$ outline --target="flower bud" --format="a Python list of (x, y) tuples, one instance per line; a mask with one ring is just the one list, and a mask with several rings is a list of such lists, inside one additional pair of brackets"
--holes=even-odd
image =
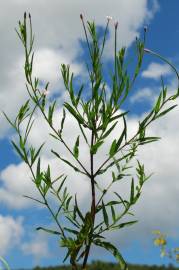
[(114, 27), (115, 25), (115, 28), (116, 30), (118, 26), (118, 22), (115, 22)]
[(147, 32), (148, 31), (148, 27), (146, 26), (144, 26), (144, 32)]
[(83, 16), (84, 15), (80, 14), (80, 19), (83, 20)]
[(106, 19), (109, 21), (113, 20), (112, 19), (112, 17), (110, 16), (106, 16)]

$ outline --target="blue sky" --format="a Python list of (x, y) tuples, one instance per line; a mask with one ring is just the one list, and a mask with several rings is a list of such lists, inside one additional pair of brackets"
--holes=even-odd
[[(148, 26), (146, 47), (163, 55), (179, 68), (179, 25), (178, 14), (179, 4), (177, 0), (167, 1), (128, 0), (94, 1), (88, 1), (76, 0), (75, 5), (64, 0), (54, 0), (53, 5), (50, 0), (45, 0), (42, 5), (40, 0), (13, 1), (7, 0), (0, 12), (0, 32), (3, 39), (0, 45), (0, 58), (2, 62), (0, 69), (0, 79), (1, 83), (0, 102), (1, 110), (6, 112), (12, 119), (16, 114), (19, 107), (27, 98), (24, 82), (23, 65), (23, 51), (14, 30), (17, 25), (18, 20), (22, 18), (24, 11), (31, 12), (34, 31), (36, 35), (35, 47), (36, 53), (34, 72), (43, 82), (50, 80), (50, 96), (56, 96), (61, 105), (67, 98), (59, 72), (59, 67), (62, 62), (69, 63), (74, 72), (80, 80), (86, 80), (86, 73), (83, 61), (87, 59), (87, 55), (84, 49), (84, 35), (79, 17), (80, 12), (84, 14), (85, 19), (95, 19), (96, 24), (102, 29), (106, 22), (106, 15), (110, 15), (114, 19), (110, 22), (109, 39), (106, 46), (104, 62), (109, 69), (112, 62), (114, 22), (119, 21), (118, 46), (128, 46), (127, 57), (133, 57), (133, 44), (136, 36), (142, 36), (144, 26)], [(159, 229), (168, 235), (168, 242), (171, 247), (176, 247), (179, 242), (178, 228), (179, 222), (177, 205), (179, 188), (178, 178), (179, 130), (178, 118), (179, 110), (177, 109), (164, 119), (156, 121), (149, 129), (150, 134), (161, 136), (162, 140), (154, 145), (143, 148), (139, 151), (139, 158), (146, 164), (147, 172), (156, 172), (144, 188), (140, 201), (135, 207), (134, 211), (138, 220), (138, 224), (109, 236), (110, 240), (118, 246), (125, 259), (130, 263), (153, 264), (168, 264), (169, 260), (160, 258), (159, 251), (153, 244), (152, 230)], [(0, 147), (1, 151), (0, 160), (0, 254), (6, 258), (12, 268), (30, 268), (38, 264), (44, 266), (61, 264), (64, 252), (59, 246), (59, 239), (34, 231), (37, 226), (53, 226), (49, 213), (21, 196), (25, 195), (38, 195), (31, 181), (29, 171), (13, 150), (10, 142), (15, 135), (1, 114)], [(171, 94), (176, 88), (176, 78), (168, 66), (147, 53), (144, 58), (141, 74), (137, 80), (124, 109), (130, 109), (129, 122), (129, 134), (133, 132), (137, 126), (138, 121), (151, 108), (160, 90), (160, 78), (162, 74)], [(50, 148), (58, 146), (48, 137), (48, 129), (39, 114), (37, 114), (34, 129), (30, 137), (30, 142), (37, 147), (44, 139), (48, 142), (42, 154), (42, 158), (45, 166), (50, 163), (56, 174), (59, 165), (49, 153)], [(84, 180), (74, 179), (68, 186), (71, 192), (77, 192), (79, 201), (85, 209), (88, 204), (89, 186)], [(73, 136), (77, 131), (70, 118), (68, 118), (65, 133), (69, 144), (73, 144)], [(91, 259), (105, 258), (106, 261), (115, 261), (108, 253), (95, 249), (91, 255)], [(61, 108), (55, 118), (57, 122), (62, 113)], [(127, 188), (122, 186), (121, 191), (125, 194)], [(60, 164), (60, 170), (69, 170)], [(83, 161), (87, 162), (86, 155), (82, 155)], [(73, 177), (73, 172), (69, 172), (69, 178)], [(66, 153), (62, 148), (62, 154)]]

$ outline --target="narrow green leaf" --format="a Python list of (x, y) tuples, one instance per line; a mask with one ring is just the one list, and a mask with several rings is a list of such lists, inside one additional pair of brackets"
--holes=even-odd
[(105, 132), (102, 136), (102, 140), (106, 138), (113, 130), (118, 122), (116, 121), (112, 126), (112, 127)]
[(161, 100), (162, 96), (162, 94), (161, 92), (157, 100), (155, 107), (154, 106), (155, 113), (158, 113), (160, 109)]
[(11, 142), (16, 150), (17, 152), (24, 161), (27, 159), (25, 157), (17, 145), (12, 141)]
[(131, 188), (130, 199), (130, 203), (133, 204), (134, 196), (134, 179), (132, 178), (131, 184)]
[(120, 266), (120, 269), (123, 270), (128, 270), (128, 269), (127, 265), (122, 256), (115, 246), (108, 242), (104, 242), (104, 241), (102, 242), (101, 240), (97, 239), (98, 240), (94, 240), (94, 244), (96, 245), (104, 248), (110, 252), (111, 252), (118, 262)]
[(107, 227), (109, 226), (109, 221), (107, 212), (103, 201), (102, 202), (102, 209), (103, 213), (104, 221)]
[(131, 221), (122, 223), (111, 227), (112, 230), (120, 229), (125, 227), (130, 226), (138, 222), (136, 219), (135, 221)]
[(111, 205), (111, 210), (113, 222), (115, 222), (116, 218), (115, 211), (113, 205)]
[(37, 227), (36, 230), (42, 230), (48, 233), (57, 235), (61, 235), (61, 233), (60, 232), (49, 229), (42, 227)]
[(178, 106), (179, 105), (174, 105), (169, 108), (165, 110), (156, 116), (156, 119), (160, 117), (165, 115), (166, 114), (170, 111), (174, 109), (174, 108)]
[(55, 155), (61, 160), (65, 163), (67, 164), (71, 167), (77, 172), (79, 172), (84, 173), (80, 171), (77, 167), (72, 164), (67, 160), (61, 157), (58, 153), (53, 150), (50, 151)]
[(97, 143), (92, 146), (90, 151), (92, 154), (96, 154), (99, 148), (104, 142), (105, 141), (98, 141)]
[(82, 93), (84, 86), (85, 85), (82, 85), (78, 93), (78, 95), (76, 99), (76, 107), (77, 107)]
[(66, 204), (65, 206), (68, 211), (69, 207), (70, 202), (73, 197), (71, 196), (67, 199)]
[(64, 105), (67, 110), (71, 113), (80, 124), (83, 124), (84, 122), (83, 117), (75, 111), (71, 105), (66, 102), (65, 101)]
[(75, 195), (75, 207), (78, 214), (78, 215), (83, 222), (85, 221), (85, 219), (82, 214), (78, 206), (76, 194)]
[(32, 160), (31, 161), (31, 165), (33, 165), (33, 164), (37, 158), (41, 150), (45, 143), (42, 143), (42, 144), (37, 151), (34, 156)]
[(63, 110), (63, 115), (61, 123), (61, 127), (59, 131), (58, 132), (59, 136), (61, 137), (64, 125), (64, 122), (66, 117), (66, 113), (64, 109)]
[(115, 138), (111, 145), (109, 153), (110, 157), (112, 157), (116, 152), (116, 140)]
[(73, 153), (75, 158), (78, 159), (79, 153), (79, 135), (76, 140), (75, 145), (73, 149)]
[(78, 235), (79, 231), (71, 229), (72, 228), (64, 227), (64, 230), (74, 234), (77, 235)]
[(60, 185), (57, 191), (58, 194), (61, 190), (67, 178), (67, 176), (65, 176)]

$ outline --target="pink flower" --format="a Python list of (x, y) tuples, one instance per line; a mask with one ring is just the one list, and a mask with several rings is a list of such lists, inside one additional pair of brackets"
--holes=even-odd
[(109, 21), (113, 20), (112, 19), (112, 17), (110, 16), (106, 16), (106, 19)]
[(44, 91), (43, 89), (42, 95), (47, 96), (50, 92), (49, 91), (45, 89)]

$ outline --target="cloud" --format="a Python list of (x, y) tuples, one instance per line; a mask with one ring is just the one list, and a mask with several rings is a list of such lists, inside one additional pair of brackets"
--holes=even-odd
[(5, 168), (1, 173), (0, 177), (2, 185), (1, 184), (0, 191), (0, 201), (7, 206), (14, 209), (22, 209), (35, 204), (30, 200), (28, 200), (22, 196), (25, 195), (32, 196), (37, 196), (38, 198), (38, 194), (33, 183), (32, 184), (30, 172), (24, 162), (21, 163), (17, 165), (12, 164)]
[(156, 98), (156, 94), (153, 93), (153, 89), (149, 88), (144, 88), (137, 91), (137, 92), (130, 97), (130, 101), (131, 103), (140, 102), (138, 103), (145, 101), (143, 102), (147, 101), (153, 104), (153, 103)]
[(147, 78), (154, 79), (154, 80), (158, 79), (162, 76), (167, 75), (171, 75), (172, 71), (169, 65), (165, 64), (161, 64), (152, 62), (153, 63), (150, 63), (147, 69), (143, 71), (141, 75), (142, 77)]
[(1, 238), (0, 245), (0, 252), (1, 256), (2, 256), (6, 255), (9, 250), (13, 248), (18, 246), (21, 240), (24, 230), (22, 225), (22, 221), (23, 221), (22, 217), (15, 219), (11, 216), (4, 216), (0, 215), (0, 240)]
[[(152, 1), (153, 5), (149, 9), (147, 0), (120, 1), (114, 0), (105, 2), (101, 0), (97, 2), (94, 0), (87, 3), (81, 0), (76, 1), (74, 6), (64, 0), (59, 1), (54, 0), (52, 5), (50, 0), (40, 1), (30, 0), (22, 1), (18, 0), (13, 2), (9, 0), (3, 3), (3, 7), (0, 11), (1, 24), (0, 27), (0, 34), (4, 37), (0, 46), (0, 57), (1, 61), (0, 76), (1, 85), (0, 102), (1, 110), (5, 111), (11, 118), (15, 115), (20, 105), (23, 104), (27, 97), (25, 86), (25, 81), (23, 71), (23, 49), (13, 28), (18, 26), (18, 21), (23, 15), (24, 11), (31, 12), (34, 31), (36, 35), (35, 48), (35, 58), (37, 64), (35, 68), (36, 74), (40, 76), (42, 80), (50, 80), (51, 91), (62, 90), (62, 83), (60, 77), (60, 64), (64, 62), (69, 63), (77, 74), (81, 73), (84, 77), (85, 72), (78, 60), (78, 56), (83, 56), (83, 51), (79, 44), (79, 40), (85, 38), (79, 16), (80, 12), (84, 14), (85, 19), (91, 20), (95, 19), (96, 25), (104, 26), (107, 14), (113, 16), (114, 20), (119, 21), (119, 32), (118, 43), (119, 47), (122, 45), (130, 46), (136, 36), (139, 35), (139, 30), (146, 20), (151, 20), (157, 10), (156, 7), (156, 1)], [(1, 128), (0, 137), (5, 136), (10, 127), (3, 116), (0, 117)], [(111, 38), (107, 45), (105, 51), (105, 55), (111, 56), (113, 45), (113, 26), (112, 24), (110, 30)]]
[[(179, 222), (177, 215), (177, 211), (176, 203), (178, 195), (177, 191), (178, 181), (176, 176), (178, 175), (178, 164), (177, 160), (178, 154), (178, 148), (175, 146), (179, 144), (179, 130), (176, 126), (176, 119), (178, 118), (179, 110), (176, 109), (168, 114), (164, 119), (160, 119), (150, 126), (146, 135), (153, 136), (162, 136), (162, 141), (141, 147), (138, 152), (137, 159), (141, 160), (145, 165), (148, 174), (155, 172), (154, 176), (145, 184), (141, 198), (134, 208), (134, 210), (140, 222), (131, 231), (136, 230), (134, 236), (131, 235), (131, 239), (140, 234), (141, 239), (156, 227), (160, 227), (173, 233)], [(47, 149), (44, 149), (42, 160), (43, 167), (47, 168), (48, 162), (51, 166), (51, 170), (54, 177), (62, 173), (68, 174), (67, 186), (71, 194), (77, 193), (78, 200), (84, 211), (88, 209), (90, 201), (90, 193), (89, 180), (77, 174), (72, 170), (50, 154), (50, 149), (54, 149), (69, 161), (75, 162), (66, 150), (52, 139), (47, 139), (49, 130), (44, 124), (42, 119), (38, 116), (36, 125), (32, 131), (32, 135), (29, 143), (38, 146), (46, 137), (47, 145)], [(20, 197), (20, 193), (26, 190), (30, 191), (31, 187), (25, 186), (25, 181), (21, 181), (27, 173), (25, 166), (21, 164), (6, 169), (2, 174), (4, 183), (7, 182), (7, 188), (11, 191), (10, 195), (14, 193)], [(68, 115), (65, 123), (64, 138), (71, 149), (73, 148), (76, 138), (79, 133), (78, 126), (74, 124), (73, 118)], [(118, 137), (123, 127), (119, 125), (106, 143), (101, 149), (100, 153), (95, 158), (95, 171), (106, 158), (106, 155), (114, 137)], [(80, 137), (80, 159), (89, 171), (89, 157), (87, 149)], [(127, 198), (129, 195), (130, 179), (126, 179), (127, 180), (114, 186), (111, 191), (119, 190)], [(137, 117), (133, 118), (128, 117), (128, 139), (132, 136), (137, 129), (139, 120)], [(111, 177), (111, 173), (106, 174), (108, 175), (99, 178), (99, 184), (104, 187), (108, 184)], [(55, 115), (54, 121), (57, 126), (59, 124), (60, 115), (58, 111)], [(12, 175), (15, 175), (20, 181), (15, 181), (10, 185), (12, 181)], [(165, 215), (166, 211), (170, 215), (170, 219)], [(120, 238), (124, 240), (122, 234)]]
[(36, 265), (40, 264), (41, 259), (44, 258), (48, 258), (50, 255), (50, 251), (49, 251), (47, 238), (43, 236), (39, 233), (35, 232), (35, 234), (29, 242), (26, 242), (22, 243), (21, 248), (21, 249), (25, 256), (26, 255), (32, 255), (34, 259), (34, 264)]

